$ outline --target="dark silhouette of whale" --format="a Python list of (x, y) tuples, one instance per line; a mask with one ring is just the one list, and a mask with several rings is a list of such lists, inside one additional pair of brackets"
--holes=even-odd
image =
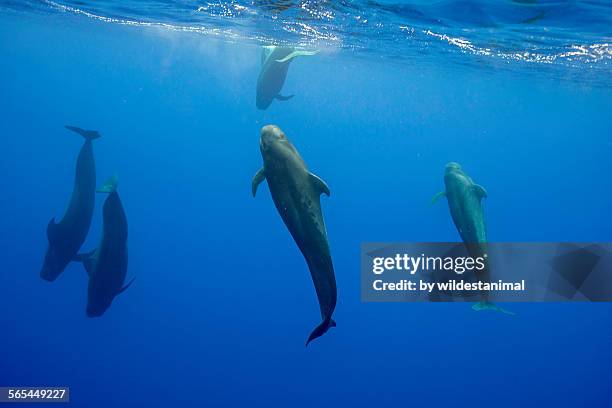
[(263, 159), (263, 168), (258, 171), (252, 182), (252, 193), (254, 197), (258, 186), (265, 178), (268, 184), (274, 203), (280, 215), (307, 262), (316, 291), (323, 321), (311, 333), (306, 344), (326, 333), (330, 327), (337, 326), (332, 317), (337, 302), (337, 292), (334, 271), (328, 242), (326, 229), (320, 206), (320, 193), (330, 196), (330, 192), (325, 182), (308, 171), (305, 163), (295, 148), (277, 126), (269, 125), (261, 129), (260, 148)]
[[(458, 163), (451, 162), (446, 165), (444, 178), (445, 186), (445, 191), (439, 193), (433, 198), (432, 204), (445, 195), (447, 199), (452, 219), (471, 257), (476, 258), (481, 257), (485, 259), (485, 268), (481, 270), (475, 270), (477, 280), (490, 283), (490, 272), (487, 259), (488, 255), (486, 228), (482, 203), (482, 199), (487, 197), (486, 189), (476, 183), (463, 171)], [(487, 292), (481, 294), (482, 301), (473, 306), (473, 310), (493, 310), (513, 314), (489, 302)]]
[(258, 109), (264, 110), (268, 108), (274, 99), (285, 101), (293, 97), (293, 95), (287, 96), (280, 95), (280, 92), (285, 82), (290, 62), (296, 57), (300, 56), (315, 55), (319, 51), (309, 51), (299, 50), (292, 47), (272, 46), (265, 46), (262, 51), (261, 68), (257, 83), (256, 94), (256, 105)]
[(77, 257), (83, 264), (89, 277), (87, 306), (86, 313), (88, 317), (99, 317), (108, 309), (115, 297), (127, 289), (132, 283), (134, 279), (124, 286), (127, 270), (128, 259), (127, 244), (128, 231), (127, 220), (120, 198), (117, 192), (117, 179), (112, 177), (98, 192), (109, 194), (103, 205), (103, 231), (99, 246), (96, 250), (86, 254), (81, 254)]
[(86, 139), (81, 149), (77, 160), (74, 186), (70, 202), (62, 220), (58, 224), (53, 217), (48, 224), (47, 229), (48, 247), (40, 274), (41, 278), (48, 281), (54, 281), (74, 258), (85, 240), (89, 230), (92, 218), (95, 200), (96, 177), (92, 141), (100, 137), (98, 131), (85, 130), (72, 126), (64, 126), (70, 130), (79, 134)]

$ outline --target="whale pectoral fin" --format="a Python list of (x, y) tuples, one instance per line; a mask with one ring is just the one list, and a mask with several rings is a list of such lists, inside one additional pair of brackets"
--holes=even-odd
[(47, 228), (47, 236), (48, 240), (50, 243), (55, 242), (59, 239), (59, 230), (58, 225), (55, 221), (55, 217), (53, 217), (49, 222)]
[(73, 259), (73, 261), (80, 262), (84, 262), (89, 259), (93, 257), (96, 251), (97, 250), (92, 250), (92, 251), (84, 253), (77, 254)]
[(280, 94), (277, 94), (274, 98), (280, 101), (286, 101), (294, 97), (294, 95), (284, 96)]
[(434, 196), (431, 201), (431, 203), (432, 205), (436, 203), (439, 199), (446, 196), (446, 192), (445, 191), (441, 191), (435, 195)]
[(82, 263), (84, 268), (85, 268), (87, 274), (90, 278), (92, 276), (94, 256), (96, 250), (93, 250), (87, 253), (78, 254), (74, 257), (73, 261), (80, 262)]
[(263, 166), (255, 175), (253, 178), (252, 183), (252, 193), (253, 197), (255, 197), (258, 186), (265, 180), (265, 172)]
[(329, 198), (330, 194), (330, 190), (326, 183), (319, 177), (311, 173), (309, 173), (309, 177), (311, 181), (313, 186), (317, 192), (326, 194)]
[(485, 189), (481, 186), (477, 184), (474, 184), (473, 187), (474, 190), (477, 195), (480, 199), (485, 198), (487, 197), (487, 193)]
[(131, 285), (134, 282), (135, 278), (135, 277), (131, 279), (129, 283), (124, 286), (119, 290), (115, 296), (117, 296), (127, 290)]
[(293, 51), (293, 52), (281, 59), (276, 60), (276, 62), (281, 63), (287, 62), (299, 56), (310, 56), (315, 55), (319, 53), (319, 50), (312, 51), (298, 50)]

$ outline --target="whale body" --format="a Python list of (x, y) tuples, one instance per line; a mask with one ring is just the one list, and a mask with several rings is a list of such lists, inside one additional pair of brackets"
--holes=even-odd
[(92, 141), (101, 136), (97, 131), (86, 130), (71, 126), (66, 126), (66, 128), (83, 136), (85, 140), (77, 159), (74, 186), (71, 198), (65, 214), (60, 222), (56, 223), (53, 217), (49, 222), (47, 228), (48, 245), (40, 275), (43, 280), (54, 281), (74, 258), (85, 240), (90, 227), (94, 209), (96, 182), (95, 162), (93, 152)]
[(79, 259), (83, 264), (89, 277), (88, 288), (88, 293), (86, 313), (88, 317), (99, 317), (108, 309), (115, 297), (126, 290), (132, 283), (134, 279), (124, 286), (124, 282), (127, 274), (128, 258), (127, 243), (128, 231), (127, 220), (121, 200), (116, 189), (116, 179), (112, 179), (98, 192), (109, 193), (103, 205), (103, 232), (98, 248), (90, 253), (79, 255)]
[(337, 326), (332, 317), (337, 302), (337, 291), (334, 270), (328, 242), (326, 229), (320, 205), (320, 195), (323, 193), (329, 196), (330, 192), (325, 182), (310, 172), (296, 149), (278, 126), (268, 125), (261, 129), (260, 148), (263, 159), (263, 167), (257, 173), (252, 182), (252, 193), (254, 197), (259, 184), (266, 179), (275, 205), (281, 217), (305, 259), (311, 274), (319, 303), (322, 321), (311, 333), (305, 345), (326, 333), (330, 327)]
[[(475, 183), (462, 169), (458, 163), (451, 162), (446, 165), (444, 179), (445, 191), (438, 193), (431, 202), (435, 202), (442, 197), (446, 197), (453, 222), (460, 235), (463, 242), (471, 258), (484, 258), (485, 267), (481, 270), (475, 269), (477, 281), (490, 282), (490, 272), (488, 259), (487, 238), (482, 199), (487, 197), (487, 192), (483, 187)], [(494, 310), (509, 314), (514, 314), (489, 302), (488, 293), (484, 292), (481, 295), (481, 301), (473, 306), (473, 310)]]
[(299, 56), (315, 55), (319, 51), (306, 51), (297, 49), (293, 47), (277, 46), (265, 46), (262, 51), (261, 66), (261, 70), (257, 81), (256, 96), (256, 105), (258, 109), (263, 110), (267, 109), (274, 99), (285, 101), (292, 98), (294, 95), (284, 96), (280, 94), (286, 78), (290, 62), (295, 58)]

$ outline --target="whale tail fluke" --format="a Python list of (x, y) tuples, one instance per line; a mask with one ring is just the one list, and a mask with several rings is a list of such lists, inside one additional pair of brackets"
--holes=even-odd
[(116, 191), (118, 186), (118, 176), (114, 175), (106, 181), (104, 185), (96, 190), (99, 193), (108, 193), (108, 194), (112, 193)]
[(327, 319), (326, 319), (312, 331), (306, 343), (306, 347), (313, 340), (317, 338), (322, 336), (324, 334), (332, 327), (336, 327), (336, 323), (333, 319), (329, 318)]
[(476, 311), (483, 311), (487, 310), (494, 311), (510, 315), (515, 315), (515, 313), (507, 310), (494, 304), (490, 302), (478, 302), (472, 306), (472, 309)]
[(100, 138), (101, 136), (98, 131), (92, 130), (87, 130), (76, 127), (75, 126), (65, 125), (65, 128), (79, 134), (88, 140), (94, 140)]

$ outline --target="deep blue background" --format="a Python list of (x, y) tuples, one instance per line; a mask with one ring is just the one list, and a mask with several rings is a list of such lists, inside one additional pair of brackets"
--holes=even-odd
[[(441, 189), (444, 164), (453, 159), (489, 191), (485, 207), (491, 241), (612, 241), (610, 158), (612, 151), (611, 90), (578, 82), (548, 79), (530, 68), (529, 73), (443, 64), (388, 64), (331, 52), (293, 62), (283, 92), (297, 94), (290, 102), (275, 102), (266, 113), (255, 110), (254, 93), (260, 58), (258, 47), (218, 42), (196, 35), (99, 23), (71, 16), (1, 15), (0, 26), (0, 385), (70, 385), (73, 407), (172, 406), (611, 406), (612, 304), (510, 304), (517, 316), (473, 312), (466, 304), (362, 304), (359, 291), (359, 246), (362, 241), (453, 241), (458, 239), (445, 205), (430, 206), (430, 198)], [(129, 276), (137, 276), (134, 285), (99, 319), (85, 318), (86, 276), (80, 265), (71, 265), (53, 285), (38, 277), (46, 243), (45, 228), (51, 216), (62, 216), (72, 188), (75, 158), (83, 140), (62, 128), (65, 123), (99, 130), (104, 137), (94, 142), (99, 184), (116, 172), (129, 222)], [(258, 148), (259, 129), (267, 123), (279, 124), (298, 149), (312, 170), (329, 184), (333, 196), (322, 199), (339, 288), (337, 327), (305, 349), (304, 342), (319, 319), (316, 298), (305, 263), (276, 212), (265, 185), (254, 200), (250, 194), (250, 180), (262, 163)], [(100, 231), (100, 196), (86, 250), (95, 247)]]

